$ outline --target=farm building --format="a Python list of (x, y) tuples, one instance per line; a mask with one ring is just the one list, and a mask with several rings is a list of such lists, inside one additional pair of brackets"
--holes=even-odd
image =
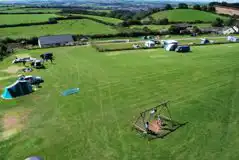
[(38, 44), (40, 48), (52, 47), (57, 46), (72, 45), (73, 45), (74, 41), (72, 35), (54, 35), (52, 36), (43, 36), (38, 39)]

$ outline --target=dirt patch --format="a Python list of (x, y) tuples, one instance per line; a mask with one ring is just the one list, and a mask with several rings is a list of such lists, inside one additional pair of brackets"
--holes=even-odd
[(17, 76), (8, 76), (4, 77), (0, 77), (0, 81), (5, 80), (16, 77)]
[(18, 72), (20, 70), (24, 68), (25, 67), (15, 66), (11, 66), (6, 69), (1, 71), (9, 73), (10, 74), (14, 74)]
[(21, 58), (30, 57), (30, 55), (28, 54), (19, 54), (14, 56), (18, 57), (16, 58)]
[(5, 140), (10, 138), (16, 134), (22, 131), (23, 128), (27, 121), (27, 119), (31, 111), (30, 110), (22, 109), (16, 109), (8, 111), (2, 116), (1, 121), (1, 127), (2, 133), (0, 133), (0, 141)]

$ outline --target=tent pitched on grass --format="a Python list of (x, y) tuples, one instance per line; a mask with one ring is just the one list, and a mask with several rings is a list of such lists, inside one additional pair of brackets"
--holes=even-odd
[(12, 99), (17, 97), (26, 95), (32, 93), (32, 87), (29, 82), (25, 81), (17, 80), (19, 81), (17, 81), (13, 84), (5, 88), (2, 95), (0, 96), (4, 99)]

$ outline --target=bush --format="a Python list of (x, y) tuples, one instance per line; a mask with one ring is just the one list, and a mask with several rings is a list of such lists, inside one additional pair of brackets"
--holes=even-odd
[(185, 3), (179, 3), (178, 6), (179, 9), (188, 9), (188, 5)]
[(212, 26), (215, 27), (222, 27), (223, 25), (223, 20), (219, 18), (216, 19), (216, 20), (212, 22)]
[(197, 10), (201, 10), (201, 6), (197, 4), (193, 6), (193, 9)]
[(172, 10), (173, 8), (170, 4), (166, 4), (166, 7), (165, 5), (164, 10)]

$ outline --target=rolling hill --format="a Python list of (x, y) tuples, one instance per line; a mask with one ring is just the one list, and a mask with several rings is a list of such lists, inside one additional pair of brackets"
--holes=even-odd
[(59, 21), (58, 24), (40, 25), (35, 26), (19, 27), (4, 28), (0, 28), (0, 38), (8, 37), (15, 38), (29, 38), (35, 36), (51, 35), (62, 34), (82, 34), (86, 35), (99, 34), (111, 34), (118, 33), (118, 31), (112, 27), (90, 20), (86, 19), (82, 19), (80, 20), (69, 20)]
[(168, 18), (170, 20), (168, 21), (179, 22), (192, 22), (198, 20), (205, 22), (211, 22), (217, 18), (227, 19), (227, 17), (225, 17), (215, 14), (207, 12), (197, 10), (189, 9), (173, 9), (175, 10), (170, 10), (158, 12), (151, 15), (153, 19), (157, 20), (158, 19)]

